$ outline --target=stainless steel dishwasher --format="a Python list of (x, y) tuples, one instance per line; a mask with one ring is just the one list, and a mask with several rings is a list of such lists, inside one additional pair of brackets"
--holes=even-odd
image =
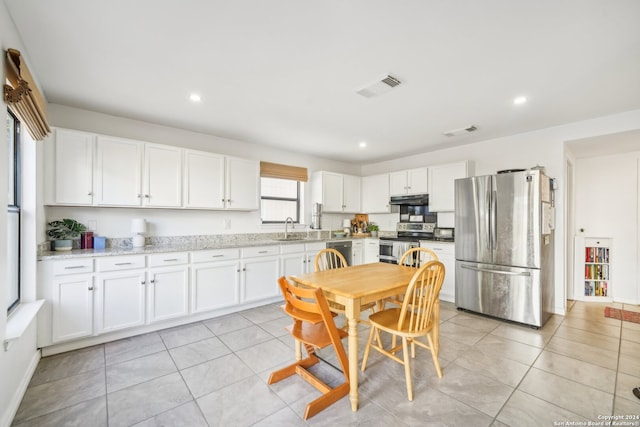
[(342, 254), (345, 258), (349, 266), (352, 265), (352, 240), (345, 240), (343, 241), (328, 241), (325, 247), (335, 249)]

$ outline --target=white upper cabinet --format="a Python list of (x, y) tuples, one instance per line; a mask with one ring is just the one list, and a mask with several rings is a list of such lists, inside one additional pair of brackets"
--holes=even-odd
[(203, 152), (190, 150), (186, 150), (184, 156), (184, 182), (183, 199), (184, 207), (190, 208), (211, 209), (223, 209), (225, 197), (225, 160), (224, 156), (212, 153)]
[(182, 204), (182, 149), (176, 147), (146, 143), (144, 147), (144, 154), (143, 205), (153, 207), (180, 207)]
[(464, 178), (468, 176), (468, 161), (454, 163), (434, 166), (429, 166), (429, 210), (433, 212), (439, 212), (454, 211), (455, 201), (454, 181), (459, 178)]
[(428, 193), (428, 167), (420, 168), (389, 173), (389, 181), (390, 195), (392, 196), (418, 194), (423, 194)]
[(390, 195), (389, 190), (389, 174), (381, 174), (379, 175), (367, 176), (362, 178), (362, 212), (367, 213), (389, 213), (390, 211), (389, 199)]
[(225, 206), (226, 209), (239, 210), (257, 210), (259, 206), (259, 178), (260, 170), (258, 161), (244, 159), (231, 157), (226, 157), (226, 165)]
[(311, 181), (313, 203), (323, 203), (323, 212), (359, 213), (361, 209), (360, 204), (360, 177), (330, 172), (321, 171), (312, 174)]
[(95, 171), (96, 175), (96, 197), (95, 204), (110, 206), (140, 206), (142, 202), (141, 184), (142, 172), (142, 155), (145, 143), (126, 139), (103, 136), (97, 136), (97, 151)]
[(93, 201), (93, 161), (95, 142), (95, 134), (62, 129), (54, 129), (53, 141), (48, 141), (45, 146), (47, 163), (45, 167), (48, 169), (46, 182), (47, 190), (47, 204), (73, 205), (91, 205)]

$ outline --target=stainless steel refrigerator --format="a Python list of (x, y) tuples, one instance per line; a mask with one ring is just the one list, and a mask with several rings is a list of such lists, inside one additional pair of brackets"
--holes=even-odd
[(455, 282), (455, 304), (459, 308), (537, 327), (542, 327), (553, 311), (554, 282), (553, 277), (553, 195), (552, 180), (539, 170), (529, 170), (460, 179), (455, 180), (455, 251), (456, 259)]

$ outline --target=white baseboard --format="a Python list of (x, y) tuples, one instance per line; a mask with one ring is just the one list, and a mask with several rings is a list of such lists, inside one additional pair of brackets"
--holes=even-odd
[(28, 367), (19, 385), (12, 396), (10, 404), (6, 409), (2, 420), (0, 420), (0, 427), (10, 427), (28, 387), (30, 381), (33, 376), (41, 358), (41, 354), (40, 350), (36, 350)]

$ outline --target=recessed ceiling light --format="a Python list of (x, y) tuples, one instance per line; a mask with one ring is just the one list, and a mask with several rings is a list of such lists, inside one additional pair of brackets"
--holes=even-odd
[(359, 147), (362, 148), (366, 148), (367, 144), (367, 143), (363, 141), (359, 143)]
[(199, 94), (193, 93), (192, 93), (189, 98), (192, 102), (200, 102), (201, 100), (201, 96)]
[(515, 105), (519, 105), (523, 104), (527, 102), (527, 97), (525, 96), (519, 96), (515, 98), (514, 97), (513, 104)]

